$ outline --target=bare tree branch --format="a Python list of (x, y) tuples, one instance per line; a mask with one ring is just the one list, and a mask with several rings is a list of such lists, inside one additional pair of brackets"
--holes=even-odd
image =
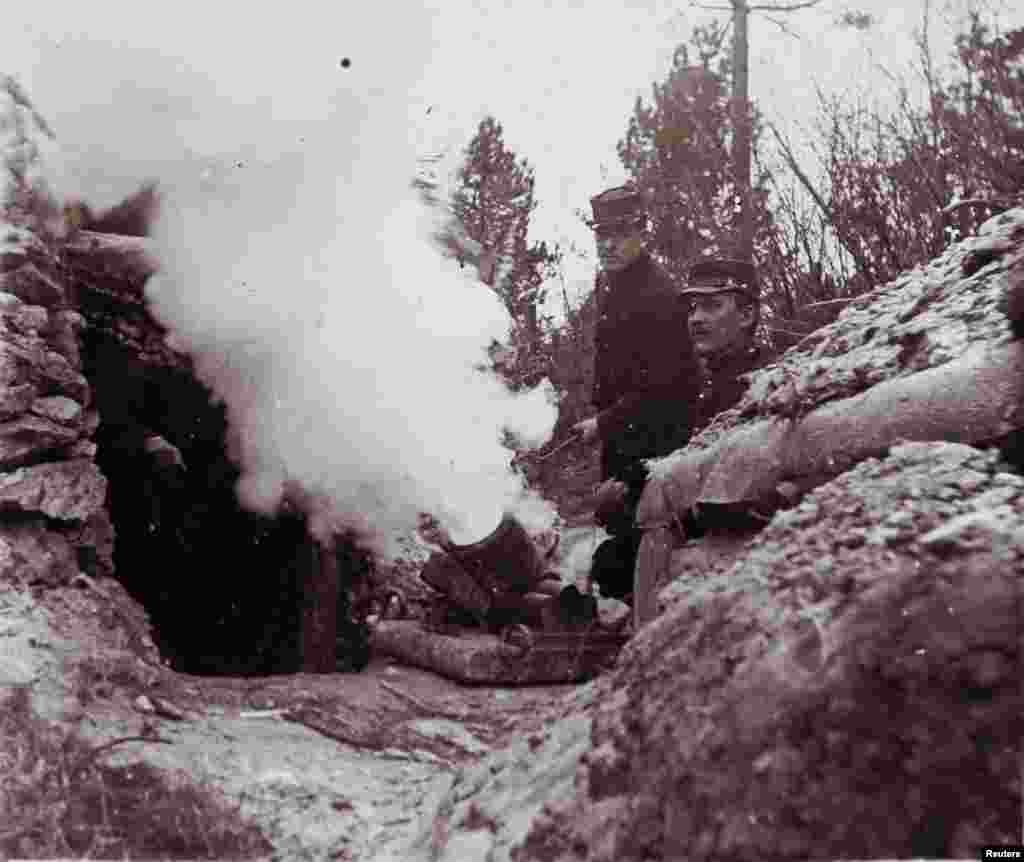
[(798, 40), (802, 41), (804, 36), (791, 30), (784, 22), (769, 15), (765, 15), (766, 20), (776, 25), (784, 33)]
[(866, 274), (868, 270), (867, 263), (855, 245), (837, 223), (833, 211), (798, 164), (790, 146), (783, 139), (774, 124), (768, 122), (767, 127), (772, 131), (782, 151), (784, 158), (795, 175), (811, 196), (834, 231), (841, 244), (852, 256), (859, 270)]
[(732, 12), (733, 8), (730, 6), (711, 6), (701, 3), (696, 2), (696, 0), (690, 0), (689, 4), (691, 8), (696, 8), (708, 11), (719, 11)]
[(944, 215), (949, 215), (965, 207), (981, 207), (992, 208), (1012, 204), (1012, 200), (1000, 198), (974, 198), (972, 199), (962, 200), (947, 206), (940, 211)]
[(813, 302), (804, 305), (803, 308), (812, 308), (825, 306), (844, 303), (848, 303), (860, 298), (858, 295), (853, 297), (847, 297)]
[(797, 163), (794, 155), (788, 143), (784, 141), (782, 137), (773, 123), (768, 123), (767, 127), (771, 130), (782, 150), (784, 158), (791, 169), (822, 211), (823, 215), (831, 222), (833, 217), (830, 206), (825, 202), (813, 184)]
[(747, 8), (750, 11), (792, 12), (817, 6), (822, 0), (805, 0), (802, 2), (779, 5), (751, 6)]

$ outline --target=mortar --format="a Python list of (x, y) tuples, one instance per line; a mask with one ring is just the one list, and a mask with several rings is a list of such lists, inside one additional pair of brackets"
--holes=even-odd
[(525, 593), (543, 577), (544, 572), (543, 561), (525, 528), (511, 513), (506, 513), (495, 530), (490, 534), (477, 542), (465, 545), (448, 544), (444, 549), (456, 559), (477, 581), (499, 592)]

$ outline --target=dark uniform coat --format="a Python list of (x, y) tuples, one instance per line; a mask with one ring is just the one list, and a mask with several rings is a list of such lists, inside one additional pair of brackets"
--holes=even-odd
[(751, 346), (738, 353), (722, 358), (717, 358), (704, 364), (700, 371), (700, 387), (690, 419), (694, 434), (704, 428), (720, 413), (736, 405), (747, 390), (748, 383), (740, 377), (761, 367), (771, 360), (769, 352), (763, 347)]
[[(762, 366), (770, 360), (770, 354), (762, 348), (749, 347), (736, 354), (703, 365), (690, 368), (688, 373), (696, 376), (696, 387), (691, 376), (686, 402), (670, 401), (665, 417), (669, 422), (674, 415), (680, 431), (681, 447), (687, 439), (710, 423), (718, 413), (735, 406), (747, 389), (747, 383), (741, 376)], [(603, 595), (622, 599), (632, 593), (634, 568), (642, 534), (633, 523), (631, 529), (625, 530), (608, 525), (613, 537), (598, 546), (593, 558), (591, 576), (600, 587)], [(685, 520), (687, 535), (700, 535), (703, 529), (690, 513)], [(641, 479), (639, 485), (631, 484), (631, 503), (634, 507), (644, 486)], [(672, 391), (667, 385), (665, 392)]]
[(687, 405), (693, 404), (698, 394), (699, 374), (688, 332), (684, 310), (666, 275), (645, 252), (620, 271), (609, 274), (606, 289), (598, 304), (599, 317), (595, 334), (595, 366), (593, 403), (598, 412), (599, 433), (602, 440), (602, 478), (618, 478), (632, 485), (644, 482), (643, 459), (665, 455), (685, 445), (691, 433), (692, 423)]

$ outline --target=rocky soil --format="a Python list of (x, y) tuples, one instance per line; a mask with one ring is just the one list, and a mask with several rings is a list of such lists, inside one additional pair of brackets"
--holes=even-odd
[[(145, 640), (131, 643), (130, 626), (144, 623), (132, 601), (110, 580), (28, 594), (8, 587), (0, 596), (0, 690), (6, 698), (15, 690), (26, 690), (37, 719), (64, 736), (74, 734), (93, 749), (124, 739), (95, 756), (107, 768), (143, 763), (220, 799), (264, 836), (276, 859), (400, 860), (412, 858), (417, 841), (423, 853), (448, 840), (432, 835), (440, 807), (453, 808), (449, 796), (484, 759), (512, 744), (520, 759), (535, 760), (548, 740), (580, 725), (580, 714), (564, 727), (559, 723), (589, 689), (560, 686), (512, 689), (464, 688), (427, 673), (377, 659), (361, 674), (201, 677), (174, 673), (156, 661)], [(22, 823), (28, 812), (14, 808), (12, 775), (0, 780), (0, 817), (5, 827)], [(0, 828), (0, 859), (19, 852)], [(1, 752), (6, 762), (14, 753), (7, 745)], [(57, 823), (70, 832), (74, 818)], [(453, 860), (483, 857), (455, 854)]]
[(980, 844), (1018, 841), (1023, 833), (1021, 800), (1024, 631), (1021, 580), (1024, 575), (1024, 479), (1001, 466), (996, 455), (951, 443), (898, 446), (886, 459), (868, 461), (814, 492), (792, 511), (780, 513), (738, 556), (698, 577), (674, 582), (661, 595), (668, 610), (629, 644), (607, 685), (613, 694), (596, 712), (589, 751), (581, 759), (572, 796), (552, 800), (512, 859), (578, 860), (974, 857)]
[(978, 843), (1012, 842), (1021, 838), (1021, 578), (1024, 567), (1024, 478), (1005, 470), (996, 455), (953, 444), (909, 444), (820, 488), (753, 538), (735, 560), (664, 590), (665, 614), (631, 643), (613, 672), (585, 686), (502, 689), (460, 686), (377, 658), (363, 674), (214, 678), (175, 674), (159, 663), (146, 634), (144, 617), (114, 580), (80, 580), (67, 587), (6, 590), (0, 603), (0, 685), (30, 690), (37, 714), (97, 746), (124, 737), (151, 737), (114, 746), (100, 755), (107, 765), (146, 763), (222, 797), (269, 841), (275, 859), (545, 860), (895, 858), (971, 858)]

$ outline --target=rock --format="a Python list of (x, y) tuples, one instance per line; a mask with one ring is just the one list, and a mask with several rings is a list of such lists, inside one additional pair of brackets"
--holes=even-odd
[(0, 469), (17, 467), (42, 456), (48, 451), (69, 446), (74, 443), (83, 435), (81, 429), (71, 428), (37, 416), (26, 415), (11, 421), (0, 423)]
[(0, 385), (9, 386), (17, 386), (30, 381), (38, 365), (42, 363), (44, 355), (44, 351), (41, 344), (30, 342), (26, 343), (23, 339), (12, 337), (7, 333), (3, 333), (3, 338), (0, 342)]
[(19, 268), (32, 261), (48, 261), (52, 259), (52, 255), (44, 242), (34, 233), (26, 227), (7, 223), (0, 223), (0, 273), (5, 273)]
[(144, 442), (144, 449), (152, 458), (158, 469), (187, 469), (179, 449), (159, 435), (153, 435), (146, 438)]
[(85, 521), (102, 511), (107, 488), (106, 480), (92, 461), (85, 459), (43, 464), (22, 468), (6, 474), (0, 474), (0, 511), (37, 512), (54, 519)]
[(18, 268), (0, 273), (0, 289), (16, 296), (30, 305), (50, 308), (63, 306), (67, 302), (66, 290), (57, 279), (45, 273), (32, 263), (26, 263)]
[(83, 406), (71, 399), (64, 396), (53, 396), (34, 400), (30, 408), (32, 413), (62, 424), (71, 425), (82, 416)]
[[(598, 860), (689, 859), (950, 858), (958, 839), (973, 823), (995, 844), (1019, 839), (1020, 788), (1016, 767), (1024, 706), (1018, 671), (1024, 648), (1020, 625), (1019, 579), (1024, 567), (1024, 488), (1019, 477), (1001, 471), (997, 456), (955, 444), (929, 443), (897, 446), (886, 459), (867, 461), (810, 494), (799, 507), (776, 516), (735, 561), (725, 560), (700, 578), (673, 583), (666, 612), (628, 645), (608, 686), (626, 696), (597, 709), (591, 746), (607, 755), (582, 763), (576, 778), (576, 798), (536, 820), (516, 859)], [(898, 541), (848, 547), (843, 538), (872, 528), (896, 510), (909, 516), (889, 521)], [(972, 478), (969, 494), (946, 495), (966, 474)], [(943, 541), (924, 540), (946, 526)]]
[(68, 584), (78, 573), (76, 554), (68, 541), (59, 533), (49, 530), (44, 520), (39, 520), (16, 524), (0, 524), (0, 582), (25, 587), (40, 585), (52, 588)]
[(98, 448), (97, 444), (89, 440), (80, 440), (60, 452), (61, 458), (68, 460), (79, 458), (84, 458), (93, 459), (96, 454)]
[(84, 571), (95, 577), (112, 577), (115, 573), (114, 558), (114, 529), (109, 516), (105, 508), (101, 508), (83, 522), (70, 522), (60, 528), (60, 533), (76, 551), (79, 567)]
[(0, 385), (0, 421), (12, 418), (27, 412), (37, 397), (37, 390), (34, 385), (26, 383), (12, 386)]
[(38, 371), (42, 384), (41, 389), (48, 394), (55, 392), (66, 396), (77, 402), (87, 405), (91, 402), (89, 384), (85, 377), (74, 368), (69, 359), (54, 351), (46, 351)]
[(67, 358), (74, 367), (80, 367), (79, 334), (85, 324), (84, 318), (77, 311), (65, 310), (52, 312), (49, 316), (48, 326), (40, 332), (44, 337), (47, 344), (56, 352)]
[[(41, 306), (22, 302), (11, 292), (0, 292), (0, 296), (4, 298), (3, 305), (0, 311), (5, 327), (11, 331), (15, 336), (34, 336), (49, 324), (49, 311)], [(36, 343), (35, 339), (31, 339), (32, 343)]]

